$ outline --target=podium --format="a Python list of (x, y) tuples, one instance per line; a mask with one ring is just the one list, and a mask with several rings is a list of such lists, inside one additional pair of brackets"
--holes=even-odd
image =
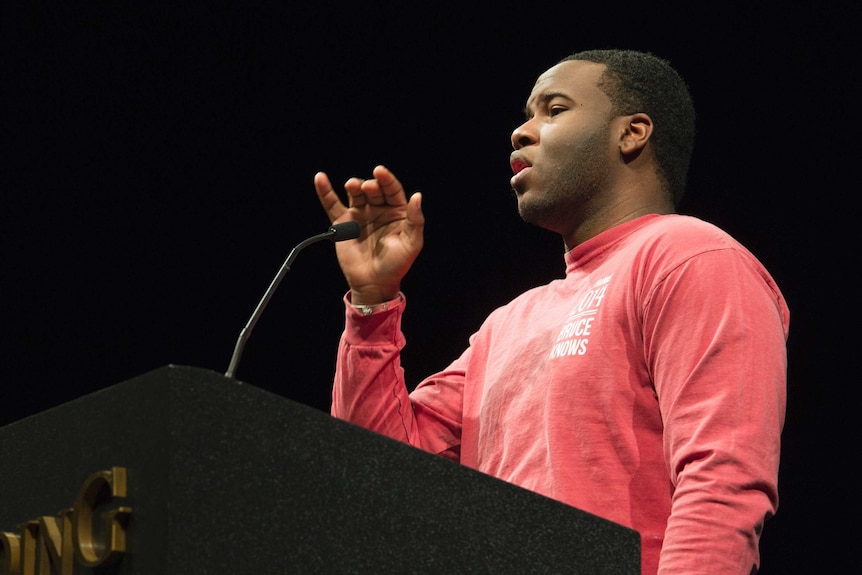
[[(123, 469), (127, 485), (125, 496), (109, 503), (130, 509), (124, 521), (126, 546), (113, 565), (88, 566), (76, 558), (74, 573), (141, 575), (255, 574), (515, 574), (544, 573), (636, 575), (640, 573), (640, 542), (638, 532), (331, 417), (320, 411), (209, 370), (169, 365), (0, 428), (0, 529), (6, 543), (0, 550), (0, 573), (8, 571), (15, 554), (23, 555), (25, 525), (75, 506), (86, 479), (103, 470)], [(102, 521), (93, 514), (94, 531)], [(67, 545), (63, 557), (71, 561)]]

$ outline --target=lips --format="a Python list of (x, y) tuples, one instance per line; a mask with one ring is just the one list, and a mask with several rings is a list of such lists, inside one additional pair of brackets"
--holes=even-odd
[(513, 158), (510, 163), (514, 174), (517, 174), (523, 170), (532, 166), (525, 160), (521, 158)]
[(532, 164), (523, 158), (519, 153), (515, 152), (510, 156), (510, 164), (514, 174), (509, 182), (511, 186), (516, 192), (521, 193), (525, 184), (523, 181), (532, 166)]

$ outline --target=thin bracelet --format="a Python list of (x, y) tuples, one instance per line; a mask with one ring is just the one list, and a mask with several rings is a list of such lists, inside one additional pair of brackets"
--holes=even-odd
[(403, 296), (400, 292), (397, 298), (383, 303), (371, 305), (364, 305), (350, 304), (361, 313), (361, 315), (365, 316), (388, 310), (392, 305), (396, 305), (403, 300)]

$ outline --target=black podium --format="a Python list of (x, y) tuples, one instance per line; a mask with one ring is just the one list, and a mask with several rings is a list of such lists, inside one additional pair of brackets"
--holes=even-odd
[[(52, 573), (71, 569), (68, 562), (75, 556), (74, 573), (154, 575), (243, 574), (471, 574), (640, 574), (640, 540), (635, 531), (407, 446), (261, 389), (200, 368), (167, 366), (6, 426), (0, 432), (0, 573), (25, 564), (13, 562), (28, 553), (56, 562), (65, 557), (65, 567), (51, 564)], [(113, 470), (125, 476), (127, 492), (104, 502), (105, 481), (90, 483), (90, 493), (104, 509), (93, 508), (93, 531), (98, 534), (101, 513), (121, 510), (126, 543), (113, 565), (89, 566), (70, 550), (73, 538), (54, 539), (53, 554), (45, 552), (46, 517), (86, 520), (63, 511), (78, 506), (89, 477)], [(38, 536), (24, 549), (28, 522)]]

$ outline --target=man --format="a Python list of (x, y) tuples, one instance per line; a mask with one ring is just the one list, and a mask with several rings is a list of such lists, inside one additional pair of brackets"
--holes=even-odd
[(784, 420), (789, 313), (781, 293), (766, 270), (745, 248), (710, 223), (673, 213), (684, 189), (694, 131), (694, 111), (684, 82), (666, 62), (647, 53), (611, 50), (576, 53), (540, 75), (526, 103), (527, 120), (512, 134), (512, 184), (523, 220), (560, 234), (565, 242), (566, 277), (528, 291), (492, 313), (470, 340), (468, 349), (443, 371), (424, 380), (408, 395), (398, 357), (405, 340), (399, 325), (406, 303), (399, 284), (424, 244), (420, 193), (407, 198), (397, 178), (382, 165), (373, 169), (373, 179), (350, 178), (345, 185), (350, 207), (343, 205), (324, 173), (315, 174), (315, 189), (332, 223), (355, 219), (364, 227), (360, 239), (336, 244), (337, 255), (350, 289), (346, 299), (346, 327), (339, 348), (331, 414), (637, 530), (641, 534), (643, 574), (749, 574), (759, 569), (759, 539), (764, 521), (776, 511), (780, 435)]

